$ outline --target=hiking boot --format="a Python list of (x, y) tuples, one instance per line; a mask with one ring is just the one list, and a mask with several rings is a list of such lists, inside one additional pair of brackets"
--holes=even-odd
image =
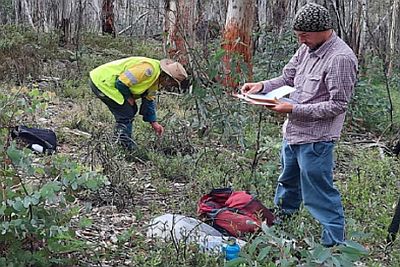
[(113, 142), (120, 144), (123, 148), (129, 151), (134, 151), (138, 148), (136, 144), (131, 137), (131, 127), (128, 126), (130, 125), (126, 125), (119, 123), (117, 123), (114, 130)]
[(130, 152), (135, 152), (137, 150), (137, 146), (135, 142), (132, 139), (128, 140), (122, 140), (122, 138), (119, 142), (120, 145), (126, 150)]

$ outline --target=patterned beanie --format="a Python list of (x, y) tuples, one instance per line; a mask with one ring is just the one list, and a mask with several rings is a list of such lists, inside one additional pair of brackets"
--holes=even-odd
[(320, 5), (313, 3), (309, 3), (300, 8), (300, 9), (296, 14), (294, 19), (293, 28), (294, 30), (308, 32), (319, 32), (327, 30), (332, 29), (332, 21), (328, 10), (324, 7)]

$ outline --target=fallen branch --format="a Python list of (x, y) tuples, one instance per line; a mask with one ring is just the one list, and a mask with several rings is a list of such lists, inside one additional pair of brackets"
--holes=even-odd
[(133, 23), (119, 32), (118, 31), (118, 35), (119, 35), (125, 32), (131, 28), (132, 28), (133, 25), (137, 23), (140, 19), (149, 13), (149, 11), (146, 12), (140, 15), (139, 16)]

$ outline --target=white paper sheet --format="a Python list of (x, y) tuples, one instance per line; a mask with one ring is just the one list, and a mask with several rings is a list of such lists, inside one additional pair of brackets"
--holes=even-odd
[(281, 87), (276, 89), (272, 91), (267, 94), (235, 94), (234, 96), (251, 104), (268, 106), (272, 107), (276, 105), (276, 99), (280, 99), (281, 101), (293, 103), (293, 101), (292, 100), (288, 98), (284, 98), (284, 96), (289, 94), (294, 91), (295, 91), (295, 88), (288, 86), (283, 86)]
[(293, 87), (287, 86), (283, 86), (281, 87), (276, 89), (266, 94), (249, 94), (246, 96), (252, 99), (261, 101), (266, 100), (280, 99), (281, 98), (295, 91), (295, 88)]
[(273, 103), (269, 103), (264, 101), (260, 101), (253, 99), (250, 98), (246, 95), (240, 94), (236, 94), (238, 95), (233, 95), (235, 96), (242, 100), (243, 100), (251, 104), (267, 106), (271, 106), (272, 107), (276, 105)]

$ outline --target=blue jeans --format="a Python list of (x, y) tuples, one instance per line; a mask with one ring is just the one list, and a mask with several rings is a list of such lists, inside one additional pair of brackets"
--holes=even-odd
[(344, 229), (345, 225), (343, 208), (339, 191), (333, 186), (333, 168), (334, 164), (333, 157), (334, 142), (320, 142), (296, 145), (290, 145), (284, 140), (282, 145), (281, 160), (283, 170), (278, 180), (274, 201), (276, 205), (282, 209), (284, 213), (290, 214), (298, 210), (302, 201), (314, 218), (315, 218), (323, 225), (322, 238), (322, 244), (328, 246), (339, 244), (344, 242)]

